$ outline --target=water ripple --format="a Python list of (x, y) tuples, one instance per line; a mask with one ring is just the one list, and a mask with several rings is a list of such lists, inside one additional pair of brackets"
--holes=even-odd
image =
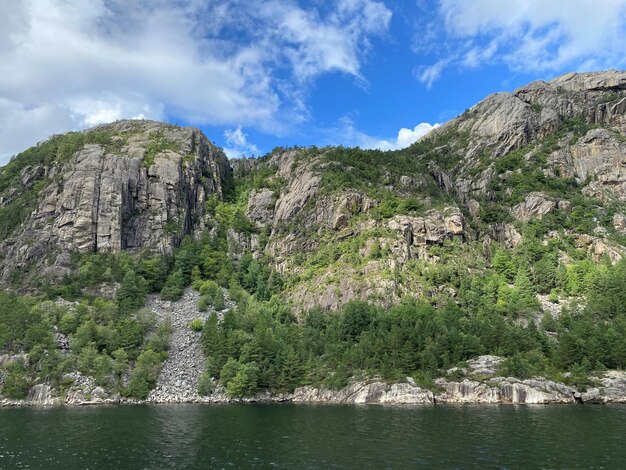
[(105, 468), (128, 469), (206, 468), (215, 469), (370, 469), (445, 468), (455, 469), (574, 468), (620, 468), (626, 460), (626, 450), (622, 442), (626, 432), (626, 406), (456, 406), (420, 407), (274, 405), (156, 405), (110, 407), (0, 410), (0, 468), (32, 469)]

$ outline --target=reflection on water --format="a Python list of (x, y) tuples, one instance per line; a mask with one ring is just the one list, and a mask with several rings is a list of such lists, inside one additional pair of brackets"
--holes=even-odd
[(418, 407), (266, 405), (162, 405), (44, 409), (0, 409), (0, 468), (93, 469), (107, 468), (128, 469), (181, 468), (367, 469), (452, 468), (625, 468), (626, 406), (462, 406)]

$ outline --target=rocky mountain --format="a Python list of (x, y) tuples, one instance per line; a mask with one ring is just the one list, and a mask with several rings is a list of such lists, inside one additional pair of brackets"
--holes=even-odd
[(255, 182), (248, 194), (246, 214), (267, 237), (266, 245), (259, 244), (260, 235), (233, 234), (232, 251), (251, 249), (255, 255), (269, 258), (280, 272), (291, 278), (290, 297), (305, 309), (315, 305), (334, 309), (355, 298), (377, 299), (388, 306), (406, 295), (419, 295), (427, 286), (416, 272), (414, 260), (441, 260), (436, 248), (454, 240), (464, 245), (468, 256), (489, 257), (489, 247), (494, 240), (511, 249), (521, 243), (523, 227), (549, 215), (550, 220), (564, 219), (566, 226), (554, 223), (554, 228), (562, 228), (596, 261), (607, 255), (613, 263), (623, 256), (626, 143), (626, 73), (612, 71), (586, 74), (569, 74), (548, 82), (536, 81), (511, 93), (496, 93), (436, 130), (410, 148), (396, 153), (365, 152), (354, 149), (278, 149), (261, 160), (232, 161), (236, 175)]
[[(626, 363), (626, 147), (626, 71), (567, 74), (553, 80), (534, 82), (513, 92), (493, 94), (406, 149), (389, 152), (340, 147), (278, 148), (262, 158), (230, 160), (198, 130), (149, 121), (122, 121), (54, 137), (18, 155), (0, 171), (0, 285), (0, 352), (8, 352), (0, 370), (1, 393), (15, 398), (37, 387), (35, 395), (73, 403), (81, 396), (123, 396), (163, 402), (184, 398), (212, 402), (261, 393), (303, 401), (446, 401), (525, 402), (624, 401), (624, 367)], [(498, 367), (485, 374), (470, 367), (478, 358), (497, 358)]]
[[(59, 277), (67, 273), (70, 266), (70, 253), (99, 252), (118, 253), (123, 250), (155, 249), (163, 255), (170, 254), (184, 236), (202, 232), (206, 197), (214, 194), (221, 198), (230, 183), (231, 171), (224, 153), (216, 147), (197, 129), (183, 128), (150, 121), (119, 121), (109, 125), (102, 125), (83, 132), (57, 136), (17, 157), (2, 172), (2, 194), (0, 202), (3, 218), (4, 238), (0, 250), (4, 255), (0, 268), (0, 279), (5, 283), (14, 272), (41, 272), (44, 276)], [(16, 206), (22, 205), (25, 191), (35, 193), (29, 198), (29, 213), (15, 223), (8, 218)]]

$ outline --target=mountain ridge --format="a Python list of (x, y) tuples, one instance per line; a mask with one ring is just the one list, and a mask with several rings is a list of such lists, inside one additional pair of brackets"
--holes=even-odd
[[(368, 376), (396, 382), (412, 376), (412, 382), (435, 391), (443, 385), (455, 400), (508, 400), (519, 392), (541, 397), (555, 386), (564, 401), (575, 399), (568, 394), (610, 383), (612, 397), (595, 400), (619, 401), (622, 372), (611, 375), (605, 369), (622, 369), (626, 363), (626, 72), (568, 74), (548, 82), (534, 82), (510, 93), (493, 94), (406, 149), (385, 152), (341, 147), (278, 148), (260, 159), (228, 160), (200, 131), (151, 121), (122, 121), (59, 136), (24, 152), (0, 170), (0, 347), (14, 357), (0, 374), (3, 394), (17, 396), (29, 387), (52, 383), (61, 394), (65, 381), (84, 388), (97, 386), (134, 399), (147, 398), (166, 359), (173, 326), (144, 307), (146, 294), (160, 294), (164, 311), (177, 315), (178, 301), (189, 286), (198, 291), (196, 335), (206, 359), (204, 371), (195, 371), (200, 395), (209, 395), (209, 401), (254, 395), (258, 389), (292, 393), (297, 386), (300, 396), (335, 400), (329, 390), (369, 390)], [(502, 367), (489, 376), (487, 383), (466, 365), (477, 357), (496, 356)], [(174, 338), (185, 338), (184, 325), (177, 322)], [(194, 315), (193, 306), (185, 303), (185, 319)], [(492, 374), (518, 378), (505, 383)], [(528, 387), (548, 387), (536, 395)]]

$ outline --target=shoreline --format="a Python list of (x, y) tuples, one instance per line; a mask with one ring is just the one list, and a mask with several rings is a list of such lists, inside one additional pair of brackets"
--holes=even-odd
[(420, 387), (408, 376), (404, 382), (386, 383), (377, 377), (360, 381), (354, 380), (342, 389), (334, 390), (309, 386), (299, 387), (292, 393), (273, 394), (268, 391), (262, 391), (250, 397), (234, 398), (227, 396), (223, 387), (217, 387), (213, 394), (204, 397), (196, 396), (183, 399), (179, 397), (160, 397), (156, 400), (150, 397), (145, 400), (128, 399), (120, 396), (107, 394), (101, 387), (88, 392), (71, 389), (63, 398), (55, 395), (57, 391), (46, 385), (35, 385), (25, 400), (0, 399), (0, 408), (32, 407), (37, 408), (70, 407), (81, 407), (101, 405), (190, 404), (271, 404), (276, 403), (358, 405), (426, 405), (430, 406), (449, 405), (511, 405), (590, 404), (626, 404), (626, 371), (607, 371), (599, 377), (592, 378), (596, 386), (590, 387), (582, 392), (573, 387), (541, 377), (522, 380), (511, 377), (490, 377), (480, 381), (467, 378), (461, 381), (451, 381), (441, 378), (435, 381), (435, 391)]

